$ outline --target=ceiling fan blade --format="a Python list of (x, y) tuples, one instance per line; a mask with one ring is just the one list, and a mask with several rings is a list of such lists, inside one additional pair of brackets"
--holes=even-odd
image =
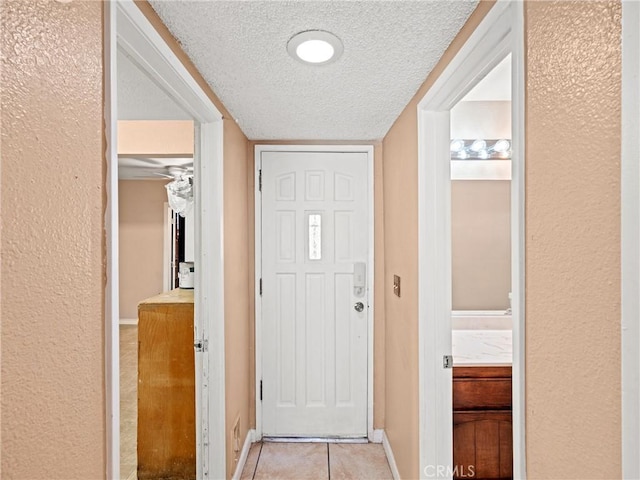
[(158, 172), (155, 171), (151, 173), (155, 174), (154, 175), (170, 179), (172, 179), (175, 177), (166, 173)]
[(133, 166), (140, 166), (161, 167), (162, 163), (158, 161), (158, 159), (152, 157), (148, 157), (132, 155), (119, 155), (118, 157), (119, 163), (128, 165)]

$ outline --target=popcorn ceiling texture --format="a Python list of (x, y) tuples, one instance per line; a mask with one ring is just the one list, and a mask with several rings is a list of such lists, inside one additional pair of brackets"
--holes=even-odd
[(151, 79), (122, 51), (118, 49), (117, 56), (117, 74), (118, 120), (192, 120), (192, 117), (176, 104), (174, 100)]
[(102, 2), (75, 2), (66, 4), (45, 0), (7, 0), (0, 2), (2, 77), (1, 101), (2, 121), (1, 224), (2, 404), (2, 479), (97, 479), (105, 476), (104, 295), (103, 239), (104, 229), (103, 77)]
[[(476, 6), (477, 1), (310, 1), (225, 1), (203, 2), (150, 0), (153, 7), (250, 139), (261, 140), (373, 140), (382, 138), (415, 93)], [(337, 62), (323, 66), (304, 65), (289, 56), (286, 49), (287, 42), (297, 32), (313, 29), (327, 30), (337, 35), (344, 43), (344, 53)]]

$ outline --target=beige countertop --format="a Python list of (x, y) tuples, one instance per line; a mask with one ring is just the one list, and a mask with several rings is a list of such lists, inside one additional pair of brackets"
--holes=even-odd
[(512, 364), (512, 330), (488, 330), (476, 329), (474, 330), (452, 330), (452, 351), (454, 362), (454, 366), (506, 366)]
[(164, 292), (144, 300), (139, 303), (139, 306), (144, 305), (180, 304), (194, 304), (194, 289), (183, 289), (177, 288), (171, 291)]

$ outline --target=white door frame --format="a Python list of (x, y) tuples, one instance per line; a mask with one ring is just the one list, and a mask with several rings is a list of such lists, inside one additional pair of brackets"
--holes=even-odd
[(638, 89), (640, 82), (640, 5), (635, 1), (622, 1), (622, 104), (621, 187), (621, 322), (622, 416), (622, 473), (624, 479), (633, 479), (640, 478), (640, 285), (640, 107), (640, 96)]
[(196, 249), (195, 298), (195, 335), (209, 341), (208, 353), (196, 354), (196, 415), (202, 417), (196, 422), (197, 466), (197, 478), (226, 478), (225, 429), (224, 271), (223, 230), (223, 123), (221, 114), (209, 98), (141, 11), (132, 0), (105, 1), (105, 133), (107, 141), (107, 206), (105, 216), (105, 224), (107, 247), (107, 278), (105, 294), (105, 370), (107, 450), (107, 479), (119, 479), (120, 443), (119, 433), (120, 415), (119, 394), (118, 201), (117, 130), (117, 49), (122, 48), (185, 111), (194, 118), (195, 128), (194, 180)]
[(261, 223), (262, 195), (258, 188), (260, 180), (261, 158), (262, 152), (325, 152), (366, 153), (368, 160), (368, 204), (369, 216), (368, 221), (370, 250), (368, 258), (369, 266), (367, 273), (367, 283), (368, 287), (367, 298), (368, 305), (367, 330), (367, 432), (369, 441), (374, 441), (373, 418), (373, 378), (374, 294), (374, 221), (375, 217), (374, 204), (374, 147), (370, 145), (256, 145), (254, 161), (255, 189), (255, 312), (255, 366), (256, 376), (255, 380), (256, 404), (256, 442), (262, 438), (262, 403), (259, 396), (260, 384), (262, 377), (262, 312), (259, 286), (262, 275), (262, 227)]
[(419, 196), (419, 425), (421, 478), (434, 478), (440, 468), (450, 478), (452, 472), (445, 469), (452, 466), (452, 416), (451, 371), (442, 367), (442, 355), (451, 354), (451, 313), (450, 152), (450, 109), (508, 54), (512, 53), (512, 141), (513, 147), (511, 205), (512, 230), (513, 350), (513, 442), (514, 478), (524, 479), (526, 475), (525, 448), (524, 331), (524, 253), (524, 186), (524, 25), (523, 2), (498, 0), (455, 57), (418, 104)]

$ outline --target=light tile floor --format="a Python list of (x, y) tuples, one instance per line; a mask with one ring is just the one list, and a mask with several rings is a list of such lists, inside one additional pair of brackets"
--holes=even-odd
[(267, 442), (253, 444), (250, 451), (240, 479), (273, 480), (388, 480), (393, 479), (382, 445), (377, 444), (295, 443), (272, 443)]
[(120, 332), (120, 440), (121, 444), (120, 451), (120, 480), (136, 480), (137, 476), (137, 363), (138, 329), (137, 325), (120, 325)]

